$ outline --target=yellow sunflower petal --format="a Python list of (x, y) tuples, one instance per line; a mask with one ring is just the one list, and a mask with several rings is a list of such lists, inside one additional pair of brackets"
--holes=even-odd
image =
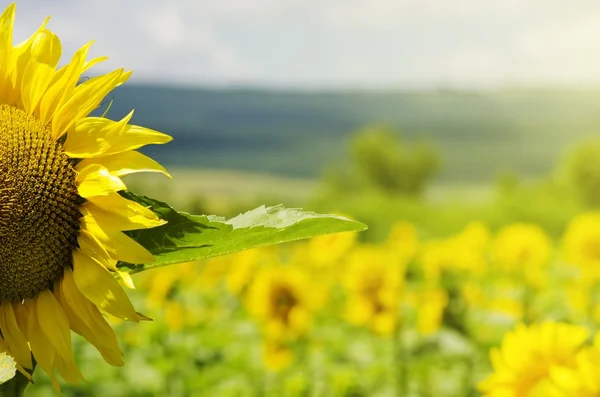
[(108, 57), (104, 56), (100, 57), (97, 57), (86, 62), (85, 63), (82, 69), (82, 72), (85, 72), (92, 67), (98, 64), (107, 60), (108, 60)]
[(81, 224), (81, 230), (85, 230), (89, 232), (102, 243), (103, 246), (113, 259), (135, 264), (148, 263), (152, 263), (154, 259), (153, 255), (137, 242), (124, 234), (119, 229), (114, 229), (104, 224), (100, 225), (93, 217), (82, 217)]
[(157, 215), (152, 211), (136, 202), (127, 199), (116, 193), (103, 196), (92, 197), (82, 206), (81, 210), (83, 215), (92, 215), (99, 224), (123, 231), (160, 226), (167, 223), (166, 221), (159, 219)]
[(116, 265), (117, 261), (111, 258), (109, 254), (102, 245), (92, 234), (85, 230), (81, 230), (78, 239), (78, 243), (82, 252), (87, 255), (94, 258), (108, 270), (116, 272), (121, 278), (125, 285), (129, 288), (134, 289), (135, 287), (131, 277), (129, 273), (120, 271)]
[(35, 35), (31, 50), (31, 57), (23, 73), (21, 85), (21, 98), (24, 110), (28, 113), (32, 114), (50, 84), (55, 73), (55, 69), (62, 52), (62, 48), (58, 36), (48, 30), (42, 30)]
[(134, 310), (133, 306), (124, 291), (115, 279), (100, 263), (84, 254), (80, 251), (76, 250), (73, 255), (73, 274), (75, 283), (80, 292), (100, 309), (118, 318), (131, 321), (138, 322), (143, 318)]
[(53, 387), (56, 393), (60, 394), (60, 387), (56, 378), (54, 366), (55, 366), (56, 357), (56, 353), (47, 337), (46, 337), (41, 328), (38, 319), (38, 311), (35, 298), (24, 301), (24, 303), (27, 307), (27, 322), (26, 331), (31, 350), (39, 366), (50, 375)]
[(32, 37), (32, 41), (30, 50), (32, 58), (37, 60), (40, 62), (50, 66), (56, 68), (62, 54), (62, 46), (59, 38), (56, 34), (49, 30), (44, 28), (49, 18), (42, 25), (42, 26)]
[(79, 171), (75, 181), (77, 186), (79, 195), (84, 198), (90, 198), (96, 196), (104, 196), (121, 190), (125, 190), (126, 186), (119, 177), (110, 174), (106, 168), (98, 164), (92, 164), (78, 171)]
[[(84, 217), (89, 216), (93, 217), (99, 225), (122, 231), (127, 231), (157, 227), (165, 224), (168, 222), (157, 218), (150, 218), (140, 212), (125, 216), (121, 214), (122, 208), (117, 207), (112, 211), (107, 210), (99, 206), (96, 202), (98, 200), (94, 200), (95, 202), (88, 201), (81, 206), (80, 211)], [(132, 206), (134, 210), (140, 209), (147, 210), (139, 204), (133, 203), (140, 207)], [(111, 197), (110, 196), (102, 196), (104, 197)]]
[[(13, 355), (8, 348), (1, 334), (0, 336), (0, 352), (7, 353), (14, 359)], [(31, 382), (32, 381), (32, 377), (30, 373), (25, 370), (24, 367), (15, 360), (17, 369), (20, 372)], [(21, 324), (20, 322), (19, 327), (21, 330), (25, 330), (25, 326)], [(22, 306), (24, 306), (21, 304), (17, 304), (17, 307)], [(26, 318), (25, 317), (24, 322), (26, 322)], [(29, 346), (27, 349), (29, 350)], [(15, 311), (16, 313), (16, 308)]]
[(0, 305), (0, 329), (5, 339), (8, 348), (15, 359), (22, 366), (30, 369), (33, 368), (30, 350), (25, 337), (17, 323), (12, 302), (2, 302)]
[(69, 100), (55, 112), (52, 122), (52, 136), (56, 139), (63, 135), (76, 121), (86, 116), (97, 108), (106, 95), (116, 87), (122, 80), (124, 73), (124, 69), (120, 69), (107, 74), (89, 79), (75, 88)]
[[(47, 50), (39, 45), (44, 42), (43, 32), (48, 30), (45, 28), (50, 18), (48, 16), (34, 34), (27, 39), (17, 45), (13, 49), (13, 62), (11, 71), (11, 83), (13, 90), (7, 103), (10, 104), (16, 104), (22, 109), (22, 92), (21, 92), (23, 81), (25, 77), (25, 71), (32, 60), (42, 63), (53, 62), (54, 58), (57, 62), (53, 64), (52, 69), (56, 67), (58, 60), (53, 52), (49, 57), (47, 52), (52, 52), (51, 48)], [(61, 58), (59, 53), (58, 58)]]
[(133, 111), (121, 120), (117, 122), (104, 118), (90, 117), (78, 120), (75, 124), (73, 129), (68, 133), (66, 141), (64, 145), (64, 151), (68, 156), (76, 158), (84, 158), (101, 157), (137, 149), (148, 144), (163, 144), (173, 140), (170, 136), (153, 130), (138, 126), (128, 124), (133, 114)]
[(90, 343), (95, 346), (102, 355), (106, 362), (114, 366), (120, 366), (124, 365), (115, 332), (106, 321), (96, 306), (83, 296), (76, 286), (73, 278), (73, 274), (70, 269), (66, 269), (62, 280), (55, 284), (55, 294), (69, 320), (69, 324), (74, 331), (81, 335)]
[(128, 151), (120, 153), (92, 159), (84, 159), (77, 165), (80, 167), (84, 167), (88, 165), (96, 163), (101, 165), (108, 169), (111, 174), (120, 177), (131, 174), (141, 172), (157, 172), (162, 173), (169, 177), (171, 177), (164, 167), (154, 160), (136, 151)]
[(16, 6), (12, 2), (0, 16), (0, 101), (7, 104), (12, 90), (9, 72), (10, 64), (12, 57), (12, 38), (15, 10)]
[(52, 119), (55, 113), (70, 97), (81, 75), (87, 53), (92, 43), (92, 41), (78, 50), (74, 55), (70, 63), (57, 71), (48, 89), (45, 93), (36, 110), (35, 115), (45, 124), (49, 123)]
[(83, 378), (77, 367), (74, 357), (68, 320), (60, 305), (50, 290), (44, 290), (37, 296), (37, 313), (40, 326), (43, 332), (52, 345), (56, 350), (59, 359), (57, 363), (59, 372), (64, 379), (71, 383), (76, 383)]
[(0, 334), (0, 351), (1, 353), (5, 353), (9, 352), (8, 348), (5, 343), (4, 340)]

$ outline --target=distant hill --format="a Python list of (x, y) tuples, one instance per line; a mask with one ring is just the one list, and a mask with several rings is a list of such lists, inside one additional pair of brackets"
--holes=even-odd
[(152, 147), (145, 150), (167, 165), (189, 168), (221, 168), (247, 170), (306, 177), (318, 176), (324, 166), (344, 160), (349, 136), (358, 129), (371, 124), (384, 124), (398, 127), (406, 140), (428, 139), (441, 150), (445, 165), (441, 181), (474, 182), (488, 180), (502, 170), (513, 170), (532, 177), (548, 171), (566, 147), (581, 139), (595, 135), (600, 138), (600, 91), (538, 90), (505, 90), (494, 92), (425, 91), (421, 92), (298, 92), (250, 90), (218, 90), (139, 86), (122, 86), (112, 94), (114, 102), (109, 114), (112, 118), (121, 117), (132, 108), (136, 109), (133, 122), (172, 134), (175, 139), (170, 145)]

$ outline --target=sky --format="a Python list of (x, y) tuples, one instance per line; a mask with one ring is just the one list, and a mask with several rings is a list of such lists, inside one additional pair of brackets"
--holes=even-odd
[(562, 0), (172, 0), (104, 0), (100, 1), (62, 0), (18, 0), (14, 42), (22, 40), (32, 33), (47, 15), (53, 16), (49, 27), (61, 37), (65, 62), (79, 46), (94, 38), (91, 56), (107, 55), (112, 59), (96, 68), (100, 73), (123, 66), (134, 71), (132, 82), (204, 86), (241, 86), (321, 89), (325, 88), (380, 89), (456, 88), (479, 89), (519, 85), (557, 85), (600, 86), (600, 2), (593, 0), (566, 1)]

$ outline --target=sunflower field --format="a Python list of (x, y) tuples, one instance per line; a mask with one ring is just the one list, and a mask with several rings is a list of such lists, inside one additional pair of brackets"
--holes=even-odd
[[(462, 119), (475, 121), (476, 129), (465, 135), (453, 112), (439, 112), (429, 100), (384, 101), (386, 106), (409, 105), (405, 120), (421, 106), (427, 119), (438, 113), (452, 115), (443, 135), (455, 133), (452, 150), (439, 150), (428, 142), (403, 141), (395, 126), (367, 126), (352, 135), (344, 158), (337, 139), (314, 144), (294, 136), (293, 144), (332, 160), (340, 153), (340, 162), (305, 180), (288, 175), (253, 174), (243, 166), (224, 194), (198, 181), (208, 171), (223, 189), (222, 172), (207, 169), (181, 153), (195, 148), (183, 122), (194, 124), (192, 133), (221, 164), (231, 165), (223, 153), (210, 152), (240, 137), (215, 127), (219, 139), (198, 138), (194, 120), (163, 109), (153, 128), (134, 124), (132, 110), (115, 117), (113, 91), (128, 81), (132, 72), (122, 68), (102, 74), (95, 67), (107, 60), (107, 56), (87, 57), (93, 42), (81, 46), (65, 59), (59, 36), (49, 29), (49, 17), (25, 40), (15, 44), (16, 3), (10, 3), (0, 15), (0, 397), (56, 396), (378, 397), (600, 397), (600, 143), (583, 143), (552, 169), (546, 162), (552, 153), (532, 152), (531, 172), (499, 172), (496, 182), (482, 181), (477, 164), (493, 161), (484, 153), (519, 169), (512, 152), (522, 150), (521, 131), (516, 127), (505, 159), (495, 151), (507, 128), (477, 146), (469, 143), (481, 131), (500, 131), (478, 123), (494, 117), (458, 113)], [(307, 121), (313, 134), (319, 134), (318, 122), (356, 127), (355, 113), (339, 108), (339, 116), (325, 115), (319, 101), (339, 96), (321, 95), (313, 109), (279, 102), (277, 95), (261, 104), (275, 107), (267, 111), (249, 107), (230, 127), (240, 128), (261, 119)], [(246, 135), (229, 154), (237, 160), (251, 159), (290, 161), (279, 140)], [(169, 180), (180, 170), (190, 178), (165, 189), (150, 189), (147, 173)], [(161, 93), (161, 103), (196, 113), (202, 105), (186, 98), (182, 107)], [(179, 137), (182, 141), (166, 156), (145, 146), (166, 144)], [(229, 104), (204, 121), (231, 122)], [(453, 155), (454, 172), (443, 172), (443, 154)], [(188, 161), (172, 174), (168, 158)], [(190, 213), (176, 210), (169, 203), (186, 203)], [(274, 152), (250, 155), (254, 145)], [(308, 209), (286, 208), (281, 202)], [(300, 117), (290, 110), (299, 107)]]
[[(154, 316), (154, 321), (140, 326), (114, 321), (128, 364), (124, 369), (108, 368), (90, 346), (76, 339), (76, 350), (88, 383), (80, 386), (64, 385), (65, 395), (181, 396), (185, 395), (244, 396), (597, 396), (600, 389), (600, 336), (594, 339), (595, 326), (600, 320), (600, 290), (598, 266), (600, 259), (600, 213), (591, 212), (575, 217), (557, 242), (536, 224), (518, 223), (508, 225), (493, 233), (482, 222), (473, 222), (457, 233), (442, 239), (430, 239), (411, 223), (397, 222), (384, 242), (363, 244), (355, 232), (317, 237), (305, 242), (245, 251), (237, 254), (150, 271), (136, 278), (137, 289), (130, 294), (137, 307)], [(42, 376), (30, 395), (46, 395), (51, 384)]]

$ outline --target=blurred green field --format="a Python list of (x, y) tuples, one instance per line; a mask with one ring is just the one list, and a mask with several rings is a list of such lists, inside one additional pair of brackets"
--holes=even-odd
[[(564, 235), (555, 240), (536, 224), (514, 223), (492, 234), (484, 223), (472, 222), (463, 229), (444, 238), (427, 238), (424, 230), (406, 222), (396, 223), (381, 243), (360, 243), (355, 233), (325, 236), (280, 247), (259, 249), (197, 263), (188, 263), (149, 271), (134, 277), (138, 289), (129, 292), (137, 309), (155, 320), (134, 324), (113, 320), (127, 363), (125, 368), (110, 368), (90, 345), (76, 337), (76, 357), (88, 382), (79, 386), (64, 385), (63, 394), (67, 396), (292, 396), (478, 396), (477, 385), (492, 372), (487, 354), (518, 322), (535, 323), (549, 319), (567, 321), (595, 333), (600, 316), (600, 302), (597, 292), (598, 256), (587, 251), (586, 246), (600, 243), (600, 231), (594, 226), (600, 219), (596, 211), (573, 219)], [(29, 395), (42, 396), (52, 393), (48, 377), (40, 372)]]

